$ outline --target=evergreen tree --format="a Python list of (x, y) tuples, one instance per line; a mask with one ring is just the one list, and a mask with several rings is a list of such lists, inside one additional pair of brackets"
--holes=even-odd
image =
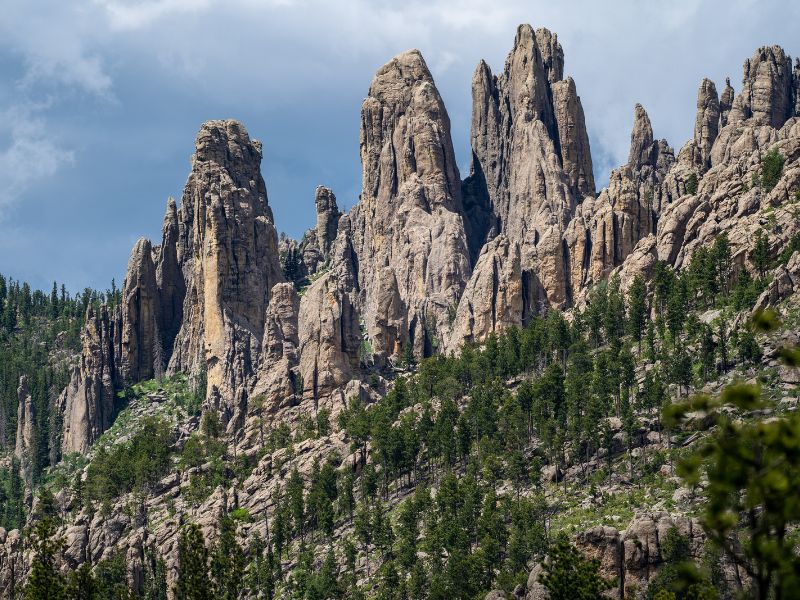
[(56, 524), (51, 518), (45, 517), (35, 525), (32, 542), (33, 552), (33, 558), (30, 575), (23, 591), (24, 600), (62, 600), (65, 596), (65, 582), (57, 567), (57, 556), (63, 549), (63, 542), (56, 534)]
[(612, 588), (613, 584), (601, 576), (599, 572), (599, 562), (595, 560), (588, 560), (575, 548), (568, 541), (565, 537), (560, 537), (548, 551), (549, 561), (543, 562), (543, 571), (538, 578), (547, 591), (550, 600), (601, 600), (605, 597), (604, 592)]
[(761, 277), (764, 276), (769, 260), (769, 243), (767, 238), (761, 229), (757, 234), (755, 243), (750, 255), (750, 259), (753, 265)]
[(228, 514), (219, 519), (219, 536), (213, 548), (211, 555), (210, 570), (213, 577), (215, 597), (225, 600), (237, 600), (244, 573), (245, 567), (244, 552), (236, 540), (236, 523)]
[(87, 561), (82, 564), (74, 571), (70, 574), (68, 583), (65, 592), (65, 597), (69, 600), (101, 600), (97, 590), (97, 585), (91, 568), (91, 564)]
[(627, 323), (628, 327), (628, 331), (639, 344), (639, 349), (641, 352), (641, 345), (642, 335), (646, 320), (646, 289), (644, 281), (641, 276), (637, 275), (632, 283), (628, 293), (628, 318)]
[(213, 596), (213, 586), (208, 574), (209, 562), (208, 551), (205, 545), (205, 540), (199, 527), (193, 523), (184, 527), (180, 534), (178, 548), (178, 559), (179, 563), (177, 581), (174, 591), (176, 600), (211, 600)]

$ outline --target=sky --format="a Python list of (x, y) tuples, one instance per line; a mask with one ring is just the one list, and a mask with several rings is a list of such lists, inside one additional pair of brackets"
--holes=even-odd
[(699, 81), (710, 76), (721, 93), (727, 75), (738, 93), (741, 86), (742, 64), (760, 45), (779, 44), (794, 57), (800, 52), (800, 2), (763, 0), (616, 0), (612, 2), (531, 0), (83, 0), (2, 0), (0, 11), (0, 272), (48, 290), (55, 279), (75, 292), (86, 286), (107, 289), (113, 277), (120, 285), (131, 248), (141, 235), (158, 242), (167, 197), (181, 198), (197, 129), (207, 119), (236, 118), (265, 146), (262, 170), (278, 229), (298, 239), (315, 220), (314, 191), (319, 183), (332, 187), (342, 208), (356, 204), (361, 184), (359, 152), (360, 107), (375, 71), (393, 56), (409, 48), (421, 49), (449, 111), (454, 145), (463, 178), (468, 174), (472, 71), (482, 57), (500, 74), (520, 22), (556, 32), (565, 52), (565, 74), (574, 77), (586, 116), (598, 188), (606, 184), (609, 171), (627, 159), (634, 104), (640, 102), (648, 110), (656, 136), (666, 138), (677, 151), (692, 134)]

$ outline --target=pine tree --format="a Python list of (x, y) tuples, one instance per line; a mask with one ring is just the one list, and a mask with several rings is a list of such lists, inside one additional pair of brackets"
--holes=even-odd
[(54, 319), (58, 318), (60, 312), (59, 308), (58, 293), (58, 288), (56, 283), (54, 280), (53, 287), (51, 292), (50, 301), (50, 318)]
[(178, 547), (178, 556), (179, 564), (177, 582), (174, 590), (175, 600), (211, 600), (213, 596), (212, 591), (212, 585), (208, 574), (209, 562), (208, 552), (203, 535), (199, 527), (193, 523), (185, 526), (180, 535)]
[(25, 600), (62, 600), (65, 596), (65, 583), (56, 564), (57, 555), (63, 548), (63, 542), (56, 534), (56, 524), (51, 518), (45, 517), (37, 523), (34, 530), (32, 543), (34, 554), (30, 575), (24, 589), (23, 596)]
[(74, 571), (70, 575), (65, 595), (68, 600), (101, 600), (97, 590), (97, 585), (91, 568), (91, 564), (87, 561), (82, 564)]
[(633, 338), (638, 342), (640, 352), (641, 346), (642, 334), (646, 320), (646, 290), (644, 281), (641, 276), (637, 275), (631, 285), (628, 295), (628, 329)]
[(755, 243), (750, 255), (750, 259), (753, 265), (761, 277), (764, 276), (769, 260), (769, 243), (767, 238), (761, 229), (757, 234)]
[(213, 578), (215, 597), (224, 600), (237, 600), (245, 568), (244, 552), (236, 540), (236, 523), (228, 514), (219, 519), (219, 536), (214, 546), (211, 556), (210, 569)]
[(605, 597), (604, 592), (612, 588), (614, 584), (601, 576), (599, 572), (599, 562), (595, 560), (588, 560), (562, 536), (555, 543), (550, 549), (548, 553), (550, 560), (543, 563), (543, 570), (539, 577), (540, 582), (544, 585), (551, 600), (601, 600)]

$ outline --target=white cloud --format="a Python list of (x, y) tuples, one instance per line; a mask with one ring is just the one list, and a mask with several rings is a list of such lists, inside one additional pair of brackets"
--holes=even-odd
[(64, 165), (73, 162), (74, 156), (72, 152), (63, 148), (48, 137), (44, 121), (35, 115), (34, 107), (14, 106), (0, 113), (0, 134), (11, 141), (5, 148), (0, 148), (0, 218), (4, 210), (40, 179), (52, 176)]

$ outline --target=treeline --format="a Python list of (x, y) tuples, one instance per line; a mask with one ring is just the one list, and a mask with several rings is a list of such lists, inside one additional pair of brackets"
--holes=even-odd
[[(22, 376), (26, 376), (36, 418), (34, 430), (34, 443), (30, 458), (32, 485), (38, 485), (45, 469), (59, 461), (61, 426), (59, 416), (53, 408), (58, 395), (69, 382), (69, 358), (81, 350), (80, 336), (88, 306), (119, 302), (121, 295), (114, 282), (106, 292), (98, 292), (88, 288), (74, 296), (67, 292), (65, 286), (54, 283), (50, 293), (32, 289), (28, 283), (8, 278), (0, 274), (0, 421), (0, 450), (13, 451), (16, 437), (18, 404), (18, 387)], [(19, 484), (19, 465), (15, 460), (9, 468), (0, 469), (0, 526), (8, 529), (21, 527), (24, 523), (24, 504)]]

